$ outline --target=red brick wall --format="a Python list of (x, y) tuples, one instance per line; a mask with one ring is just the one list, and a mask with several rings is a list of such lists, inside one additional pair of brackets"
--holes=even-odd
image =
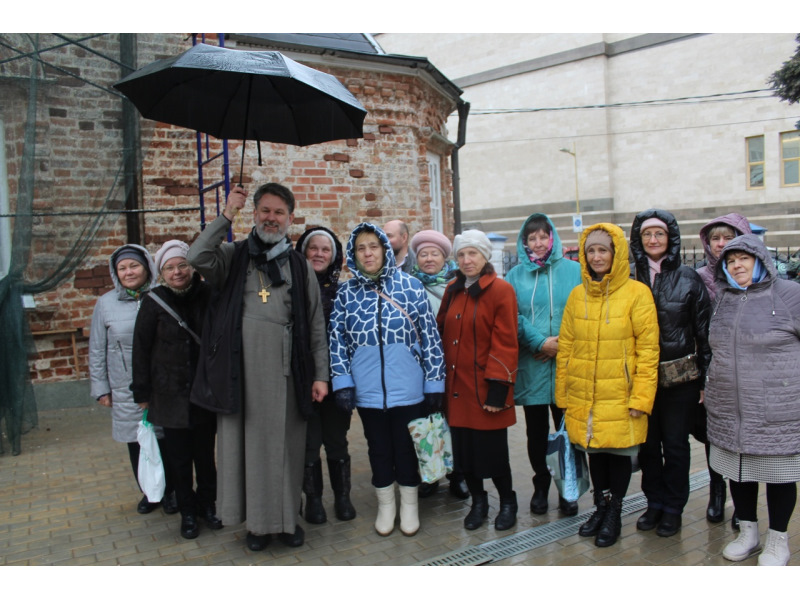
[[(278, 181), (292, 188), (298, 201), (292, 235), (296, 238), (307, 226), (323, 224), (335, 230), (344, 244), (353, 227), (364, 220), (381, 224), (396, 217), (407, 222), (412, 232), (431, 226), (427, 169), (427, 150), (438, 151), (430, 135), (441, 134), (452, 103), (421, 79), (412, 76), (369, 71), (362, 68), (324, 67), (308, 62), (310, 66), (334, 74), (367, 108), (363, 139), (339, 141), (302, 148), (262, 142), (263, 165), (258, 167), (256, 143), (246, 143), (243, 184), (251, 194), (260, 183)], [(52, 69), (51, 82), (41, 87), (37, 123), (35, 210), (64, 212), (99, 208), (112, 185), (122, 156), (121, 109), (119, 98)], [(142, 209), (186, 209), (181, 211), (144, 213), (142, 243), (153, 253), (168, 239), (179, 238), (191, 243), (200, 229), (195, 132), (141, 119)], [(80, 377), (88, 377), (87, 344), (92, 311), (97, 297), (111, 288), (107, 259), (116, 247), (127, 242), (125, 222), (122, 216), (111, 219), (79, 269), (55, 290), (34, 296), (38, 307), (29, 314), (33, 331), (75, 331)], [(59, 233), (84, 226), (87, 216), (35, 219), (33, 258), (28, 280), (37, 279), (70, 251), (71, 237)], [(76, 378), (70, 333), (36, 335), (37, 356), (31, 358), (31, 373), (35, 382)], [(24, 89), (0, 82), (0, 103), (6, 130), (9, 179), (16, 182), (20, 170), (27, 98)], [(47, 53), (47, 61), (105, 87), (121, 78), (116, 64), (72, 45)], [(138, 65), (178, 53), (192, 46), (185, 34), (138, 34)], [(443, 192), (447, 231), (452, 231), (452, 197), (450, 168), (442, 168)], [(118, 60), (118, 35), (107, 35), (84, 43)], [(238, 181), (242, 142), (230, 141), (231, 181)], [(245, 236), (253, 222), (248, 209), (234, 225), (237, 238)], [(210, 166), (203, 171), (206, 184), (221, 178), (221, 166)], [(208, 222), (216, 216), (213, 194), (206, 194)], [(222, 144), (211, 137), (212, 155)], [(9, 192), (13, 203), (18, 190), (15, 182)], [(17, 63), (12, 63), (21, 75), (27, 71)]]

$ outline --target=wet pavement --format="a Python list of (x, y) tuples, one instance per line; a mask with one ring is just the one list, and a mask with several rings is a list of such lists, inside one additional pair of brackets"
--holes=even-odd
[[(180, 515), (167, 515), (159, 508), (145, 516), (135, 512), (140, 495), (131, 471), (125, 446), (111, 440), (109, 411), (101, 407), (91, 406), (39, 412), (39, 427), (23, 437), (21, 455), (0, 454), (0, 565), (280, 565), (363, 565), (487, 564), (498, 565), (733, 565), (721, 557), (722, 548), (735, 537), (728, 522), (712, 525), (705, 520), (707, 493), (703, 446), (692, 442), (692, 479), (696, 485), (684, 512), (682, 531), (670, 538), (659, 538), (654, 531), (638, 532), (634, 524), (644, 506), (636, 473), (630, 485), (620, 541), (610, 548), (595, 548), (592, 538), (579, 538), (576, 530), (592, 510), (589, 492), (580, 499), (580, 516), (562, 520), (558, 512), (555, 485), (550, 489), (550, 509), (546, 515), (530, 514), (528, 506), (532, 492), (531, 474), (526, 452), (524, 416), (518, 408), (518, 423), (508, 431), (514, 480), (520, 506), (517, 525), (508, 531), (496, 532), (493, 523), (499, 503), (491, 482), (487, 482), (491, 510), (486, 524), (471, 533), (461, 525), (470, 503), (450, 496), (445, 480), (435, 495), (420, 500), (420, 530), (414, 537), (403, 536), (397, 528), (389, 537), (381, 537), (372, 528), (377, 510), (361, 425), (355, 413), (349, 436), (352, 461), (352, 500), (359, 516), (349, 522), (336, 521), (326, 473), (323, 500), (330, 520), (323, 525), (310, 525), (299, 519), (307, 535), (301, 548), (287, 548), (274, 539), (264, 552), (252, 552), (245, 547), (246, 526), (240, 524), (213, 531), (202, 526), (198, 539), (186, 540), (179, 535)], [(800, 520), (796, 510), (789, 528), (792, 564), (800, 564)], [(767, 527), (765, 492), (761, 490), (759, 512), (763, 544)], [(757, 556), (737, 564), (756, 565)], [(733, 511), (730, 497), (726, 507), (726, 517)]]

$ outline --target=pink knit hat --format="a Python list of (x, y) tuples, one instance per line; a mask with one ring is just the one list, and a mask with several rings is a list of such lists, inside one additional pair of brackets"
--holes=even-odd
[(650, 218), (645, 220), (641, 225), (639, 231), (643, 231), (648, 228), (653, 227), (658, 227), (662, 229), (667, 233), (669, 233), (667, 224), (663, 221), (655, 217)]
[(190, 246), (184, 242), (179, 240), (171, 240), (164, 243), (157, 253), (155, 259), (156, 267), (159, 273), (160, 273), (164, 264), (169, 260), (176, 257), (186, 258)]
[(426, 247), (434, 247), (440, 250), (446, 259), (452, 251), (452, 245), (449, 239), (443, 234), (434, 230), (423, 230), (414, 235), (410, 243), (411, 250), (416, 254)]

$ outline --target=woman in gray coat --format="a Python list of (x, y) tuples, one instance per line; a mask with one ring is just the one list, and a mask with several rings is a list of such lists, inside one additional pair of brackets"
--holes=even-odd
[(741, 527), (738, 537), (723, 549), (723, 556), (730, 561), (741, 561), (761, 551), (757, 519), (758, 482), (766, 482), (769, 526), (765, 547), (758, 560), (759, 565), (786, 565), (790, 557), (787, 528), (796, 503), (796, 483), (800, 478), (800, 287), (794, 282), (779, 279), (768, 251), (757, 235), (747, 234), (730, 241), (725, 247), (715, 270), (718, 293), (710, 325), (710, 342), (713, 354), (705, 390), (711, 468), (730, 479), (731, 494)]
[[(111, 409), (113, 440), (127, 444), (132, 467), (138, 482), (138, 468), (139, 446), (137, 439), (137, 427), (144, 411), (135, 403), (130, 387), (132, 380), (132, 350), (134, 326), (141, 301), (149, 289), (155, 285), (157, 276), (153, 259), (144, 247), (133, 244), (126, 244), (114, 251), (108, 261), (114, 288), (99, 298), (95, 306), (92, 319), (89, 344), (89, 366), (91, 385), (91, 393), (98, 403)], [(151, 512), (159, 503), (151, 503), (145, 495), (136, 508), (141, 515)], [(168, 512), (177, 512), (177, 506), (172, 502), (164, 508)]]

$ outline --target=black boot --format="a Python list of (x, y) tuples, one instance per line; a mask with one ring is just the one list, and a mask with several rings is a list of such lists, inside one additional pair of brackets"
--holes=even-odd
[(560, 495), (558, 507), (560, 512), (565, 516), (575, 516), (578, 512), (578, 505), (577, 501), (568, 501)]
[(596, 536), (604, 520), (608, 505), (607, 499), (603, 492), (595, 490), (594, 495), (594, 503), (596, 507), (596, 511), (591, 516), (579, 529), (579, 535), (583, 537), (592, 537)]
[(154, 510), (158, 507), (160, 503), (158, 502), (153, 503), (148, 501), (147, 495), (144, 495), (140, 501), (137, 506), (137, 512), (140, 514), (148, 514)]
[(306, 496), (306, 504), (304, 513), (304, 517), (307, 522), (313, 524), (321, 524), (326, 522), (327, 518), (325, 510), (322, 501), (322, 472), (321, 461), (318, 460), (312, 464), (307, 464), (304, 469), (303, 490)]
[(248, 548), (252, 551), (261, 551), (265, 549), (269, 544), (271, 540), (271, 534), (258, 535), (248, 532), (246, 538), (246, 544)]
[(209, 528), (213, 530), (217, 530), (223, 528), (223, 523), (216, 514), (215, 504), (213, 503), (209, 505), (201, 507), (199, 512), (201, 517)]
[(709, 489), (709, 500), (706, 515), (707, 520), (712, 523), (721, 523), (724, 519), (724, 508), (727, 497), (726, 483), (722, 476), (715, 472), (709, 469), (709, 473), (711, 478)]
[(348, 458), (339, 460), (328, 460), (328, 464), (331, 486), (334, 493), (334, 505), (336, 518), (341, 521), (348, 521), (356, 518), (356, 511), (350, 500), (351, 482), (351, 464), (349, 456)]
[(464, 521), (464, 527), (468, 530), (472, 530), (476, 529), (482, 525), (484, 520), (488, 515), (488, 494), (485, 490), (476, 494), (472, 495), (472, 505), (470, 510)]
[(609, 547), (616, 543), (621, 531), (621, 518), (622, 498), (611, 494), (608, 500), (608, 507), (603, 521), (597, 534), (595, 541), (595, 545), (599, 547)]
[(199, 528), (197, 520), (197, 514), (196, 510), (185, 510), (181, 512), (181, 524), (180, 533), (183, 538), (188, 539), (193, 539), (198, 537), (199, 532)]
[(418, 498), (426, 498), (436, 493), (439, 487), (439, 482), (438, 480), (432, 483), (428, 483), (422, 482), (418, 487)]
[(447, 475), (449, 482), (449, 493), (453, 496), (460, 499), (466, 499), (470, 497), (470, 493), (462, 473), (452, 473)]
[(516, 493), (512, 492), (510, 497), (506, 499), (501, 499), (500, 504), (500, 509), (495, 521), (495, 528), (497, 531), (501, 531), (509, 529), (515, 525), (517, 517), (518, 507)]
[(300, 525), (296, 525), (294, 533), (286, 533), (286, 532), (278, 534), (279, 541), (288, 547), (298, 547), (304, 544), (304, 531)]
[(549, 489), (551, 481), (551, 477), (548, 472), (547, 476), (538, 474), (533, 477), (534, 492), (530, 504), (530, 510), (535, 514), (545, 514), (548, 509), (548, 499)]
[(179, 512), (179, 508), (175, 490), (172, 490), (164, 495), (161, 501), (162, 507), (165, 513), (170, 515)]
[(648, 531), (656, 528), (661, 521), (664, 515), (663, 509), (648, 507), (646, 511), (638, 518), (636, 526), (639, 531)]

